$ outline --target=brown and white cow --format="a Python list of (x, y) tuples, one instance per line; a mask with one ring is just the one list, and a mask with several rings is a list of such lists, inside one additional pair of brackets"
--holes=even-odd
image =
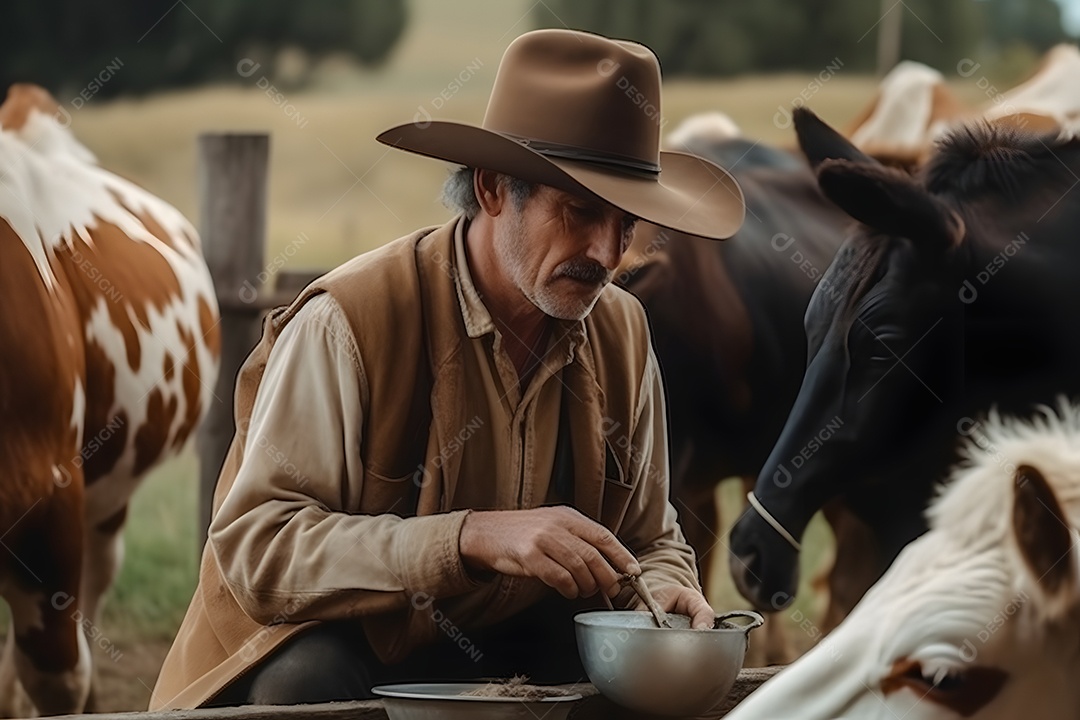
[(974, 114), (953, 95), (941, 73), (930, 67), (914, 61), (902, 61), (882, 79), (875, 98), (854, 120), (845, 135), (862, 151), (888, 165), (911, 170), (918, 166), (932, 149), (934, 140), (942, 135), (956, 123)]
[(79, 143), (64, 124), (66, 116), (44, 89), (29, 85), (15, 85), (0, 110), (0, 377), (0, 593), (10, 606), (12, 618), (0, 667), (0, 714), (15, 715), (21, 686), (40, 713), (80, 712), (87, 703), (92, 677), (90, 647), (81, 628), (96, 624), (100, 599), (116, 577), (122, 558), (122, 530), (131, 494), (150, 468), (185, 445), (208, 406), (219, 360), (218, 309), (195, 229), (176, 209), (126, 180), (99, 167), (92, 153)]

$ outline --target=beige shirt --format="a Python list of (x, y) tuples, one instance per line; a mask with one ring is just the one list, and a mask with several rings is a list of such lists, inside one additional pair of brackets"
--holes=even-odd
[[(468, 429), (461, 434), (468, 437), (468, 446), (462, 457), (461, 476), (453, 502), (455, 508), (492, 509), (515, 509), (535, 507), (557, 499), (551, 484), (557, 434), (551, 431), (551, 422), (558, 419), (562, 396), (561, 369), (573, 360), (574, 349), (584, 338), (583, 322), (556, 321), (545, 353), (527, 388), (522, 393), (516, 368), (503, 346), (503, 338), (472, 281), (463, 234), (466, 223), (459, 223), (455, 238), (455, 248), (459, 278), (458, 297), (471, 351), (465, 365), (467, 388), (486, 391), (466, 393)], [(473, 432), (489, 420), (491, 424), (487, 432)]]
[[(488, 584), (471, 581), (460, 562), (444, 562), (446, 546), (455, 542), (464, 518), (460, 511), (418, 518), (352, 515), (341, 510), (360, 505), (349, 493), (363, 473), (361, 453), (364, 431), (369, 394), (363, 363), (342, 309), (328, 292), (310, 299), (283, 330), (268, 360), (251, 415), (246, 448), (235, 482), (210, 526), (210, 543), (229, 587), (245, 605), (267, 606), (268, 595), (289, 598), (286, 622), (320, 619), (321, 598), (353, 590), (403, 591), (422, 596), (453, 588), (440, 602), (454, 622), (464, 628), (495, 623), (551, 590), (534, 580), (499, 576)], [(455, 235), (458, 301), (471, 352), (463, 353), (467, 423), (443, 451), (461, 453), (460, 474), (450, 510), (531, 508), (548, 503), (559, 420), (562, 369), (574, 359), (574, 350), (584, 339), (584, 322), (559, 322), (553, 330), (546, 355), (526, 390), (521, 393), (513, 364), (468, 272), (462, 222)], [(668, 463), (663, 393), (656, 361), (650, 347), (631, 444), (635, 450), (624, 476), (638, 488), (627, 511), (628, 528), (647, 523), (664, 542), (653, 548), (630, 548), (658, 581), (697, 587), (697, 580), (684, 559), (694, 557), (684, 541), (667, 494)], [(423, 532), (393, 534), (387, 526), (410, 522), (425, 523)], [(303, 561), (283, 564), (269, 560), (281, 552), (302, 553)], [(407, 536), (408, 547), (393, 547), (389, 538)], [(635, 599), (626, 594), (617, 599), (637, 607)], [(647, 562), (646, 551), (655, 553), (655, 562)]]

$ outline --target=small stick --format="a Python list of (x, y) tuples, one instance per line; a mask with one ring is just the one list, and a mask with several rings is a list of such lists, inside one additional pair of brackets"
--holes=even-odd
[(647, 586), (641, 579), (640, 575), (631, 575), (625, 572), (620, 582), (625, 585), (630, 585), (643, 601), (652, 614), (657, 624), (660, 628), (670, 628), (672, 627), (665, 611), (661, 608), (652, 595)]

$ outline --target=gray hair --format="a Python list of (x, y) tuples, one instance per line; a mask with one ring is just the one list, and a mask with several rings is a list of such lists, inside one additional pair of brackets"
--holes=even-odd
[[(442, 191), (442, 203), (454, 212), (464, 214), (466, 218), (471, 220), (478, 214), (480, 207), (474, 191), (473, 181), (475, 169), (470, 167), (459, 167), (451, 172), (444, 183)], [(534, 184), (524, 180), (508, 175), (500, 174), (500, 182), (506, 183), (510, 196), (516, 209), (520, 210), (534, 189)]]

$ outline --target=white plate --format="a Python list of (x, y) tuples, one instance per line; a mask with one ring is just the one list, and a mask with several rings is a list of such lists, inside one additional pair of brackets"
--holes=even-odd
[(389, 720), (535, 720), (540, 717), (546, 720), (565, 720), (568, 716), (573, 702), (583, 698), (580, 694), (545, 698), (540, 700), (525, 700), (518, 698), (467, 696), (461, 693), (484, 687), (489, 683), (476, 682), (472, 683), (408, 683), (378, 686), (371, 689), (373, 693), (382, 697)]

